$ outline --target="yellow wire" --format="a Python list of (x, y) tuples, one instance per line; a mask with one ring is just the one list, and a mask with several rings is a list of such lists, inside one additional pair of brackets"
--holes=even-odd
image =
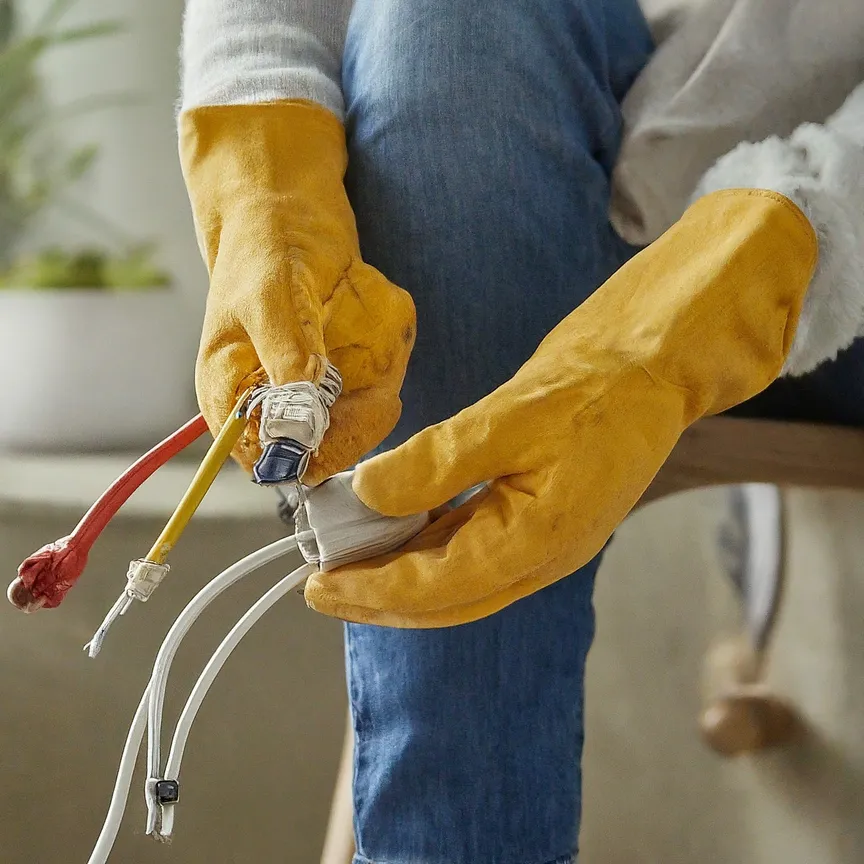
[(158, 564), (164, 563), (168, 555), (178, 541), (239, 439), (248, 422), (245, 407), (253, 388), (249, 388), (238, 401), (233, 411), (220, 430), (207, 452), (183, 497), (148, 554), (146, 560)]

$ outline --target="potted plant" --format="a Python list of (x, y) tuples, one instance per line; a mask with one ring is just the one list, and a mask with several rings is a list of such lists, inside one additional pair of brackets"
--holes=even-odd
[[(138, 447), (169, 432), (190, 415), (192, 403), (189, 381), (190, 346), (168, 275), (154, 263), (154, 249), (118, 235), (114, 227), (79, 201), (74, 209), (94, 225), (101, 247), (71, 250), (51, 248), (23, 254), (18, 250), (35, 218), (50, 204), (58, 203), (92, 164), (98, 152), (92, 145), (64, 152), (47, 127), (64, 113), (45, 110), (40, 98), (35, 64), (52, 47), (108, 36), (118, 30), (114, 22), (101, 22), (85, 27), (62, 27), (62, 16), (76, 0), (54, 0), (35, 26), (22, 33), (14, 13), (14, 0), (0, 0), (0, 370), (0, 446), (7, 449), (96, 450)], [(81, 109), (105, 108), (111, 100), (87, 99)]]

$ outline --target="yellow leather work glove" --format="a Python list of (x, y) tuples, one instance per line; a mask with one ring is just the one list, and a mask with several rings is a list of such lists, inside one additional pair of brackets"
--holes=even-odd
[[(301, 380), (321, 381), (327, 358), (343, 377), (343, 392), (331, 410), (331, 425), (318, 455), (313, 457), (303, 482), (313, 485), (349, 467), (384, 439), (397, 422), (401, 409), (399, 394), (415, 335), (415, 311), (410, 296), (362, 261), (354, 217), (343, 184), (347, 155), (343, 126), (333, 114), (314, 103), (299, 100), (263, 104), (212, 106), (190, 109), (180, 116), (180, 155), (202, 252), (210, 274), (210, 287), (196, 372), (196, 389), (203, 414), (215, 435), (246, 386), (263, 380), (278, 385)], [(252, 423), (234, 454), (249, 471), (260, 453), (256, 423)]]
[(454, 625), (479, 619), (571, 573), (593, 559), (641, 496), (687, 426), (702, 416), (723, 411), (761, 391), (778, 376), (790, 347), (817, 255), (816, 234), (795, 204), (773, 192), (738, 190), (713, 193), (694, 204), (673, 228), (622, 268), (545, 338), (536, 352), (510, 381), (452, 418), (417, 434), (402, 446), (360, 465), (354, 474), (353, 489), (365, 505), (391, 517), (431, 510), (481, 482), (491, 481), (486, 491), (439, 518), (397, 553), (313, 576), (306, 587), (307, 604), (321, 612), (355, 622), (421, 628)]

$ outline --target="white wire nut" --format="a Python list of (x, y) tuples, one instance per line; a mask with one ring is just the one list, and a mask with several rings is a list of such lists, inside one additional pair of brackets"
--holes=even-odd
[(294, 440), (312, 452), (317, 450), (329, 425), (329, 411), (323, 402), (316, 386), (310, 382), (297, 382), (285, 387), (275, 387), (269, 390), (263, 401), (260, 429), (260, 440), (263, 445), (286, 439)]
[(170, 566), (164, 563), (160, 564), (144, 559), (139, 559), (131, 561), (127, 573), (127, 582), (126, 593), (131, 597), (142, 602), (146, 602), (158, 586), (162, 582), (169, 572)]
[(354, 493), (352, 485), (353, 472), (347, 471), (336, 475), (317, 487), (305, 489), (295, 516), (296, 534), (299, 549), (305, 560), (325, 572), (346, 564), (368, 559), (398, 549), (427, 526), (430, 520), (428, 513), (403, 517), (387, 517), (367, 507)]

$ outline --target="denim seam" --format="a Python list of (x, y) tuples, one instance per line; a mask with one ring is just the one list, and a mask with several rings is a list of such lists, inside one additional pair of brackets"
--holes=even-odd
[(358, 815), (360, 811), (358, 785), (362, 761), (360, 741), (356, 721), (358, 700), (356, 692), (355, 671), (356, 661), (353, 636), (350, 631), (350, 625), (346, 623), (344, 630), (345, 643), (350, 667), (347, 677), (348, 681), (348, 694), (353, 735), (353, 751), (352, 790), (353, 830), (355, 847), (359, 853), (359, 830)]
[[(352, 859), (352, 864), (396, 864), (396, 862), (389, 862), (379, 859), (375, 861), (358, 854)], [(542, 863), (543, 864), (575, 864), (577, 858), (572, 854), (568, 854)]]

